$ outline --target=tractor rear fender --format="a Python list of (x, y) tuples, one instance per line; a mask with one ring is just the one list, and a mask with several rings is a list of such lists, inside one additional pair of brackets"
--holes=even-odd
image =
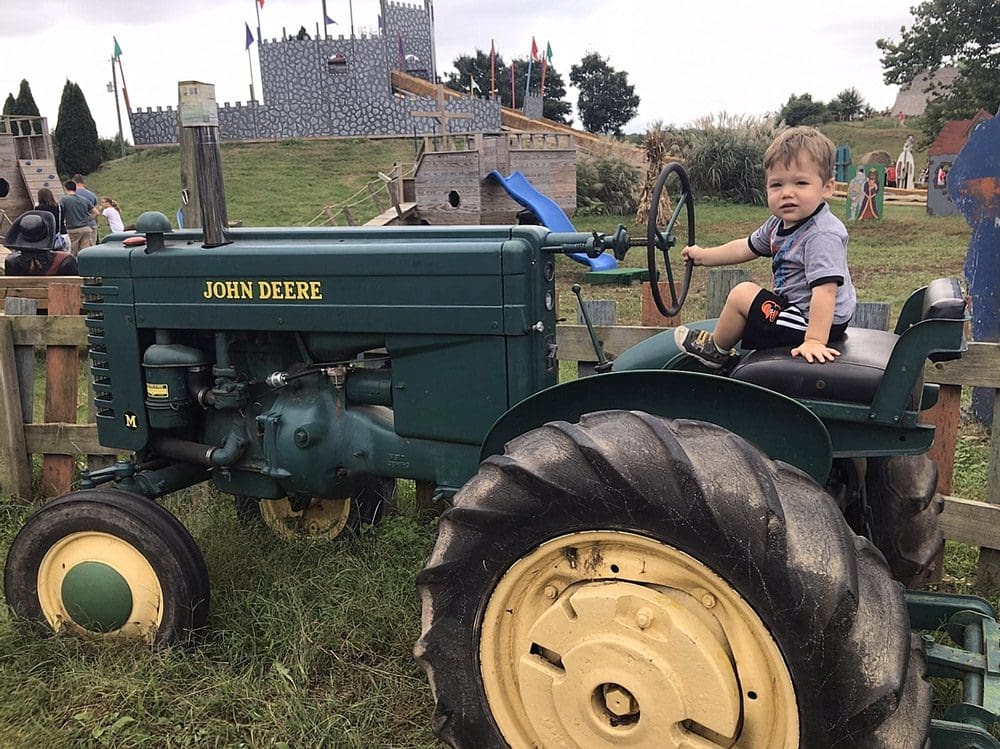
[(635, 370), (597, 375), (563, 383), (539, 392), (512, 407), (495, 422), (483, 443), (480, 459), (503, 452), (506, 443), (517, 436), (551, 421), (577, 422), (583, 413), (611, 410), (635, 410), (674, 419), (691, 419), (717, 424), (755, 444), (772, 459), (784, 461), (802, 470), (823, 486), (828, 478), (832, 462), (831, 438), (821, 420), (810, 410), (793, 399), (758, 386), (717, 376), (691, 372), (656, 370)]

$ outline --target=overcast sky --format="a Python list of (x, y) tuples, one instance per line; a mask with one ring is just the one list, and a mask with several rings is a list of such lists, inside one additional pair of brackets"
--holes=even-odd
[[(599, 52), (615, 69), (625, 71), (641, 100), (638, 115), (625, 129), (632, 133), (657, 120), (683, 126), (704, 115), (722, 112), (759, 115), (778, 110), (791, 94), (808, 93), (825, 102), (852, 86), (877, 110), (892, 106), (898, 87), (884, 85), (876, 38), (900, 39), (900, 27), (911, 25), (910, 0), (842, 0), (838, 2), (714, 0), (498, 0), (438, 0), (434, 3), (439, 74), (447, 72), (456, 56), (479, 49), (489, 51), (491, 38), (505, 59), (526, 58), (534, 35), (541, 50), (551, 43), (554, 66), (569, 85), (568, 69), (590, 51)], [(41, 113), (55, 127), (62, 90), (67, 79), (81, 85), (101, 136), (112, 137), (117, 131), (114, 96), (105, 88), (111, 81), (112, 36), (118, 38), (132, 108), (177, 105), (177, 81), (196, 80), (215, 84), (218, 102), (247, 101), (251, 74), (245, 47), (245, 21), (256, 32), (256, 0), (2, 0), (0, 98), (17, 93), (20, 79), (27, 78)], [(280, 37), (283, 27), (293, 35), (303, 24), (312, 35), (322, 19), (322, 0), (266, 0), (259, 19), (265, 39)], [(330, 33), (349, 35), (352, 4), (355, 33), (377, 29), (378, 0), (326, 0), (327, 14), (337, 21)], [(251, 48), (254, 81), (259, 95), (260, 83), (255, 46)], [(576, 92), (570, 89), (568, 99), (575, 104)]]

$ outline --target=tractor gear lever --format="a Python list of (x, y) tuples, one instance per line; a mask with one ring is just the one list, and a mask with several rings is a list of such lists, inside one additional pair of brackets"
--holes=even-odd
[(611, 366), (611, 362), (607, 359), (602, 346), (598, 338), (583, 299), (580, 284), (574, 284), (571, 289), (577, 297), (580, 311), (588, 330), (598, 361), (595, 370), (600, 373), (608, 371)]

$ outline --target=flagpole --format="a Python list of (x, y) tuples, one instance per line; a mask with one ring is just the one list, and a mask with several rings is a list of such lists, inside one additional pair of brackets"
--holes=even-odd
[(124, 159), (126, 155), (122, 123), (118, 93), (117, 74), (115, 68), (115, 57), (111, 58), (111, 67), (113, 79), (113, 86), (115, 98), (116, 110), (120, 143), (121, 155)]
[(494, 40), (491, 39), (490, 68), (490, 98), (496, 98), (495, 72), (495, 61), (496, 57), (495, 52)]
[(527, 99), (529, 94), (530, 80), (533, 60), (529, 55), (529, 60), (527, 68), (526, 82), (525, 89), (524, 102), (526, 107)]
[(328, 16), (327, 13), (327, 9), (326, 0), (322, 0), (323, 22), (323, 39), (329, 39), (327, 28), (328, 27), (327, 20)]
[(516, 110), (515, 83), (515, 64), (512, 59), (511, 66), (510, 78), (511, 84), (511, 108)]
[(251, 81), (250, 82), (250, 102), (255, 104), (254, 81), (253, 68), (252, 61), (252, 57), (250, 51), (250, 46), (247, 46), (246, 50), (248, 58), (248, 66), (249, 68)]
[[(353, 4), (352, 0), (349, 0), (348, 5), (349, 5), (350, 25), (350, 29), (351, 39), (354, 39), (355, 35), (354, 25), (353, 8)], [(385, 19), (383, 17), (383, 24), (385, 23)]]
[(261, 32), (261, 27), (259, 11), (260, 9), (260, 0), (253, 0), (255, 7), (257, 22), (257, 38), (258, 44), (262, 44), (263, 38)]

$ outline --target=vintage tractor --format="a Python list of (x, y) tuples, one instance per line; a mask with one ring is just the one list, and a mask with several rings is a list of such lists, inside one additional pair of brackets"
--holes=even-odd
[[(100, 441), (135, 457), (84, 476), (83, 488), (42, 507), (22, 528), (9, 550), (4, 583), (9, 606), (38, 629), (109, 639), (127, 636), (162, 644), (181, 641), (206, 624), (209, 594), (205, 562), (188, 532), (155, 498), (206, 480), (283, 533), (334, 536), (353, 521), (377, 519), (397, 477), (432, 482), (449, 502), (432, 556), (419, 578), (424, 627), (415, 652), (432, 682), (440, 738), (456, 747), (926, 747), (998, 747), (986, 729), (998, 718), (998, 641), (994, 610), (981, 599), (910, 593), (897, 582), (925, 580), (941, 542), (934, 467), (924, 455), (934, 436), (919, 414), (936, 400), (937, 387), (921, 383), (925, 358), (961, 355), (965, 305), (955, 282), (937, 280), (910, 296), (894, 333), (851, 329), (838, 362), (809, 366), (781, 351), (749, 351), (726, 377), (708, 373), (660, 334), (625, 353), (599, 375), (557, 385), (555, 275), (557, 254), (629, 250), (627, 234), (556, 233), (534, 226), (354, 229), (224, 229), (225, 206), (202, 212), (224, 221), (202, 232), (173, 232), (159, 213), (140, 216), (136, 235), (117, 235), (81, 255)], [(669, 167), (682, 180), (677, 209), (663, 232), (651, 215), (646, 247), (652, 271), (674, 242), (672, 228), (684, 208), (692, 243), (695, 214), (683, 170)], [(964, 701), (931, 725), (929, 672), (964, 679)], [(911, 634), (911, 628), (947, 630), (952, 644)], [(669, 313), (683, 304), (684, 290), (666, 306)]]

